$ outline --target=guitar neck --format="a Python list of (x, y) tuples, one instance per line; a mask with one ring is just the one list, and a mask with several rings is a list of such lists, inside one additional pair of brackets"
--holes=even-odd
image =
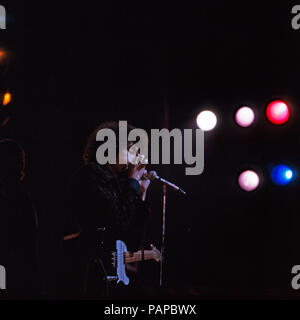
[[(124, 257), (125, 263), (129, 263), (141, 261), (143, 260), (142, 257), (142, 251), (140, 250), (138, 251), (133, 253), (125, 252)], [(152, 250), (144, 250), (144, 260), (149, 260), (153, 259), (153, 254)]]

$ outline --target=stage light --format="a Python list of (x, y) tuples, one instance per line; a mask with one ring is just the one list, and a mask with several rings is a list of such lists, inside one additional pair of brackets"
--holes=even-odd
[(252, 109), (246, 106), (239, 108), (235, 114), (235, 120), (238, 125), (242, 127), (249, 127), (254, 121), (255, 115)]
[(4, 50), (0, 49), (0, 62), (2, 62), (6, 56), (6, 52)]
[(288, 121), (288, 120), (290, 116), (290, 110), (287, 104), (281, 101), (277, 100), (274, 100), (276, 101), (272, 101), (267, 107), (266, 112), (267, 119), (274, 124), (279, 125), (283, 124)]
[(257, 173), (251, 170), (246, 170), (239, 175), (238, 181), (240, 188), (248, 192), (255, 190), (258, 187), (259, 183), (259, 177)]
[(5, 51), (2, 49), (0, 49), (0, 63), (2, 63), (5, 59), (6, 57), (7, 59), (7, 55), (6, 51)]
[(6, 92), (3, 97), (3, 106), (4, 106), (8, 105), (11, 101), (12, 98), (10, 93), (8, 92)]
[(205, 111), (200, 112), (197, 118), (197, 123), (198, 127), (204, 131), (209, 131), (213, 129), (216, 125), (217, 121), (217, 117), (216, 116), (213, 112), (207, 110)]
[(285, 165), (281, 164), (274, 167), (271, 172), (271, 177), (274, 183), (280, 185), (285, 185), (289, 183), (292, 180), (293, 176), (293, 172), (290, 167), (289, 167)]

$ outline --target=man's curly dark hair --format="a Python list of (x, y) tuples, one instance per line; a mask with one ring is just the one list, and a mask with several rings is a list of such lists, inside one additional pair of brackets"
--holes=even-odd
[[(117, 152), (118, 154), (119, 142), (119, 122), (113, 121), (108, 121), (102, 123), (98, 126), (94, 130), (89, 136), (87, 140), (87, 142), (83, 155), (83, 160), (84, 164), (86, 164), (90, 162), (96, 162), (96, 152), (98, 148), (103, 142), (99, 141), (96, 141), (96, 137), (98, 132), (102, 129), (110, 129), (114, 131), (116, 135), (116, 144)], [(129, 124), (127, 124), (127, 128), (128, 132), (135, 128), (135, 127)]]

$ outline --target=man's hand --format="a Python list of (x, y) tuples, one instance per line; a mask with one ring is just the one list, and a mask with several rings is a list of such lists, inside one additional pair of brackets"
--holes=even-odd
[(135, 179), (139, 181), (143, 176), (145, 172), (145, 169), (147, 161), (145, 161), (145, 156), (140, 154), (139, 154), (135, 156), (135, 162), (134, 164), (130, 162), (129, 161), (128, 168), (128, 178), (130, 178)]
[(147, 169), (146, 171), (145, 169), (144, 174), (140, 180), (139, 179), (140, 188), (141, 186), (142, 197), (143, 202), (146, 198), (146, 193), (151, 181), (150, 180), (150, 179), (145, 178), (146, 173), (147, 175)]
[(146, 164), (141, 163), (144, 159), (144, 155), (138, 155), (136, 160), (138, 164), (134, 165), (134, 164), (129, 163), (128, 170), (128, 178), (136, 179), (139, 183), (141, 188), (142, 198), (143, 202), (144, 201), (146, 197), (146, 193), (150, 183), (150, 180), (146, 178), (145, 177), (147, 173), (147, 172), (146, 168), (145, 170)]
[(140, 164), (134, 165), (129, 163), (128, 168), (128, 178), (135, 179), (139, 181), (141, 179), (145, 172), (145, 169), (146, 165), (144, 164)]

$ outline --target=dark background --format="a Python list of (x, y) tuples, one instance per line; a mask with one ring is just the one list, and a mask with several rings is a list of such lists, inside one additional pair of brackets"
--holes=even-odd
[[(260, 297), (293, 297), (298, 295), (291, 288), (291, 267), (300, 263), (299, 207), (298, 203), (299, 131), (300, 120), (297, 111), (300, 99), (299, 86), (300, 62), (300, 32), (292, 29), (291, 24), (293, 3), (287, 1), (234, 3), (219, 1), (202, 1), (198, 4), (110, 3), (87, 1), (81, 3), (1, 1), (6, 7), (8, 15), (7, 30), (0, 31), (0, 46), (9, 52), (10, 60), (6, 67), (1, 67), (1, 91), (8, 89), (14, 94), (12, 104), (0, 110), (2, 120), (8, 113), (11, 118), (7, 125), (0, 129), (0, 136), (17, 138), (26, 149), (28, 163), (26, 183), (39, 209), (41, 270), (44, 291), (55, 295), (59, 280), (61, 238), (65, 222), (64, 194), (69, 179), (81, 164), (81, 157), (88, 134), (103, 120), (127, 120), (139, 128), (196, 128), (196, 115), (207, 107), (217, 113), (218, 125), (214, 130), (205, 134), (205, 169), (201, 176), (185, 176), (184, 166), (175, 165), (154, 167), (164, 176), (175, 182), (188, 192), (187, 200), (169, 190), (167, 204), (167, 245), (166, 290), (170, 296), (185, 296), (222, 298), (243, 296)], [(149, 240), (159, 247), (161, 239), (161, 186), (154, 182), (148, 196), (153, 208), (148, 235)], [(286, 125), (276, 127), (267, 122), (264, 114), (266, 105), (270, 100), (278, 98), (285, 100), (292, 109), (292, 117)], [(287, 163), (295, 169), (295, 179), (286, 187), (273, 186), (269, 177), (270, 165), (281, 162)], [(238, 172), (249, 167), (261, 174), (261, 185), (255, 192), (247, 193), (239, 189), (236, 182)], [(158, 288), (159, 266), (150, 262), (140, 266), (146, 294)], [(242, 105), (249, 105), (255, 110), (256, 118), (254, 125), (247, 129), (238, 127), (233, 121), (234, 111)]]

